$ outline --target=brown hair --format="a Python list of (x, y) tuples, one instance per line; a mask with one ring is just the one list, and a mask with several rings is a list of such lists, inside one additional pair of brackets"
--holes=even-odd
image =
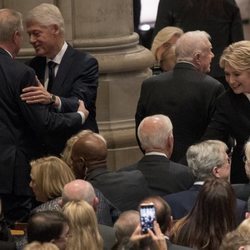
[(210, 250), (218, 249), (222, 240), (226, 233), (235, 229), (236, 225), (235, 219), (236, 203), (236, 198), (230, 183), (224, 180), (216, 178), (213, 178), (206, 180), (197, 198), (195, 205), (189, 214), (175, 223), (172, 232), (172, 239), (174, 243), (199, 249)]

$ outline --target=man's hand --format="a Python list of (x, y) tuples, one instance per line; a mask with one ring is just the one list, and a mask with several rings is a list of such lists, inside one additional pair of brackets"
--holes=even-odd
[(78, 111), (82, 112), (84, 114), (85, 118), (85, 120), (86, 120), (89, 114), (89, 112), (86, 108), (83, 101), (81, 100), (79, 100), (79, 104)]
[(22, 89), (21, 99), (29, 104), (33, 104), (37, 103), (44, 104), (50, 104), (51, 102), (51, 95), (37, 79), (38, 83), (38, 85), (36, 86), (32, 86)]

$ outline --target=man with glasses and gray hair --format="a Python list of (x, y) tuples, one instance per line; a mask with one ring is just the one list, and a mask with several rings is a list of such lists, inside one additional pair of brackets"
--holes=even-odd
[[(164, 198), (168, 203), (172, 210), (172, 215), (174, 219), (179, 219), (183, 217), (189, 213), (192, 209), (194, 205), (199, 192), (206, 179), (211, 178), (220, 178), (225, 179), (229, 181), (230, 176), (231, 164), (231, 160), (230, 155), (226, 154), (228, 149), (225, 143), (217, 140), (207, 140), (189, 147), (186, 154), (188, 165), (192, 171), (196, 179), (193, 185), (189, 190), (165, 196)], [(244, 219), (247, 205), (245, 201), (237, 199), (237, 208), (236, 213), (237, 223), (240, 223)]]

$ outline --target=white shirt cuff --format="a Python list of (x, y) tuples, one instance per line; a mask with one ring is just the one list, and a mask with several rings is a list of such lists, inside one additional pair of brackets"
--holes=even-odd
[(76, 112), (79, 113), (81, 116), (82, 120), (82, 124), (84, 124), (85, 120), (85, 116), (83, 112), (79, 111)]

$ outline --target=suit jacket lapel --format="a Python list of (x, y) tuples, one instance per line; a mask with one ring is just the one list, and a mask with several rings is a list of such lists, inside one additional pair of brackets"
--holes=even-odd
[(74, 57), (74, 50), (69, 44), (68, 47), (62, 59), (57, 72), (55, 80), (53, 84), (52, 89), (54, 93), (60, 93), (60, 89), (61, 90), (66, 78), (73, 63)]

